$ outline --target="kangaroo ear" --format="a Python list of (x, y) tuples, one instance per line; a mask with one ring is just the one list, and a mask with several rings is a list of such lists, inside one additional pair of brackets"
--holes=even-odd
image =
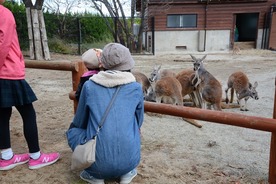
[(207, 57), (207, 53), (206, 55), (202, 57), (201, 61), (202, 61)]
[(160, 65), (155, 64), (153, 68), (155, 70), (157, 70)]
[(191, 57), (193, 61), (196, 61), (197, 60), (194, 56), (190, 54)]
[(253, 87), (256, 88), (258, 86), (258, 82), (257, 81), (255, 82)]

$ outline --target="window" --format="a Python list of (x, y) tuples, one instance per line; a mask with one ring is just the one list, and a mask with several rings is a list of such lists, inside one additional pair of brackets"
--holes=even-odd
[(182, 15), (168, 15), (167, 18), (167, 27), (172, 28), (196, 28), (197, 26), (197, 15), (195, 14), (184, 14)]

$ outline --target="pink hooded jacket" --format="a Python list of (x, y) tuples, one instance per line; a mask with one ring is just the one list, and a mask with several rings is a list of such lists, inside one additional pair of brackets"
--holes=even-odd
[(0, 18), (1, 16), (0, 23), (0, 79), (6, 79), (15, 80), (24, 79), (25, 77), (25, 65), (24, 60), (19, 44), (18, 37), (16, 29), (16, 25), (14, 17), (11, 11), (6, 8), (2, 5), (0, 5)]

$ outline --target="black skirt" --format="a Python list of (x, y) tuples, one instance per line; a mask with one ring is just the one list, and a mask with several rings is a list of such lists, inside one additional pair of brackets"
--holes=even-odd
[(37, 98), (35, 94), (29, 85), (24, 79), (20, 80), (16, 80), (0, 79), (0, 107), (5, 107), (20, 106), (25, 104), (29, 104), (37, 100)]

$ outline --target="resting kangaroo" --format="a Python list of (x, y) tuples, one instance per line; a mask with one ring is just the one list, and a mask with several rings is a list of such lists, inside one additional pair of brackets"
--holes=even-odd
[(154, 82), (162, 78), (163, 77), (169, 76), (174, 77), (177, 75), (171, 70), (169, 69), (162, 69), (161, 71), (161, 65), (155, 65), (152, 72), (151, 72), (149, 80), (150, 82)]
[(142, 86), (143, 91), (144, 95), (144, 98), (148, 92), (149, 86), (150, 88), (150, 83), (147, 76), (144, 74), (138, 71), (131, 71), (131, 72), (134, 76), (137, 82), (141, 84)]
[[(176, 74), (171, 70), (169, 69), (165, 69), (159, 70), (161, 69), (161, 65), (155, 65), (153, 69), (153, 70), (150, 75), (149, 80), (151, 84), (151, 85), (148, 90), (148, 92), (145, 98), (146, 101), (156, 101), (156, 94), (155, 89), (157, 82), (158, 81), (163, 78), (166, 77), (175, 77)], [(164, 85), (164, 82), (160, 83), (158, 83), (158, 87), (159, 89), (161, 85)], [(165, 98), (163, 100), (167, 101), (168, 101), (168, 97)], [(157, 94), (160, 95), (160, 94), (161, 93)], [(173, 78), (172, 80), (174, 80)]]
[[(176, 105), (183, 106), (183, 97), (181, 91), (182, 93), (182, 86), (179, 80), (175, 78), (175, 73), (172, 71), (168, 69), (164, 69), (160, 71), (161, 66), (155, 66), (150, 76), (151, 86), (147, 95), (145, 99), (148, 101), (155, 101), (158, 103), (163, 103), (172, 104)], [(199, 124), (195, 121), (195, 120), (187, 118), (182, 119), (193, 125), (200, 128), (203, 126)]]
[(195, 76), (192, 82), (194, 85), (194, 81), (197, 80), (195, 87), (198, 87), (202, 97), (202, 107), (206, 109), (208, 105), (208, 109), (214, 108), (214, 110), (218, 110), (221, 111), (221, 110), (222, 88), (220, 82), (210, 73), (205, 69), (203, 65), (203, 61), (206, 57), (208, 55), (203, 56), (203, 58), (199, 59), (195, 58), (194, 56), (190, 55), (192, 58), (194, 66)]
[(156, 97), (156, 102), (159, 103), (163, 102), (163, 103), (179, 105), (182, 106), (183, 104), (183, 99), (181, 93), (182, 88), (180, 82), (174, 77), (166, 76), (168, 77), (164, 77), (156, 81), (156, 83), (154, 89)]
[[(256, 88), (258, 85), (258, 83), (256, 81), (252, 87), (252, 85), (249, 81), (249, 80), (245, 73), (240, 71), (236, 72), (235, 72), (229, 76), (229, 77), (226, 90), (225, 89), (226, 97), (226, 103), (230, 102), (229, 101), (228, 96), (228, 91), (231, 87), (231, 94), (230, 103), (234, 102), (233, 101), (234, 90), (236, 93), (236, 97), (237, 95), (238, 102), (240, 105), (240, 110), (243, 111), (248, 111), (247, 106), (247, 100), (251, 97), (256, 100), (258, 100), (259, 99), (258, 94), (256, 90)], [(244, 105), (240, 103), (243, 98), (244, 100)]]

